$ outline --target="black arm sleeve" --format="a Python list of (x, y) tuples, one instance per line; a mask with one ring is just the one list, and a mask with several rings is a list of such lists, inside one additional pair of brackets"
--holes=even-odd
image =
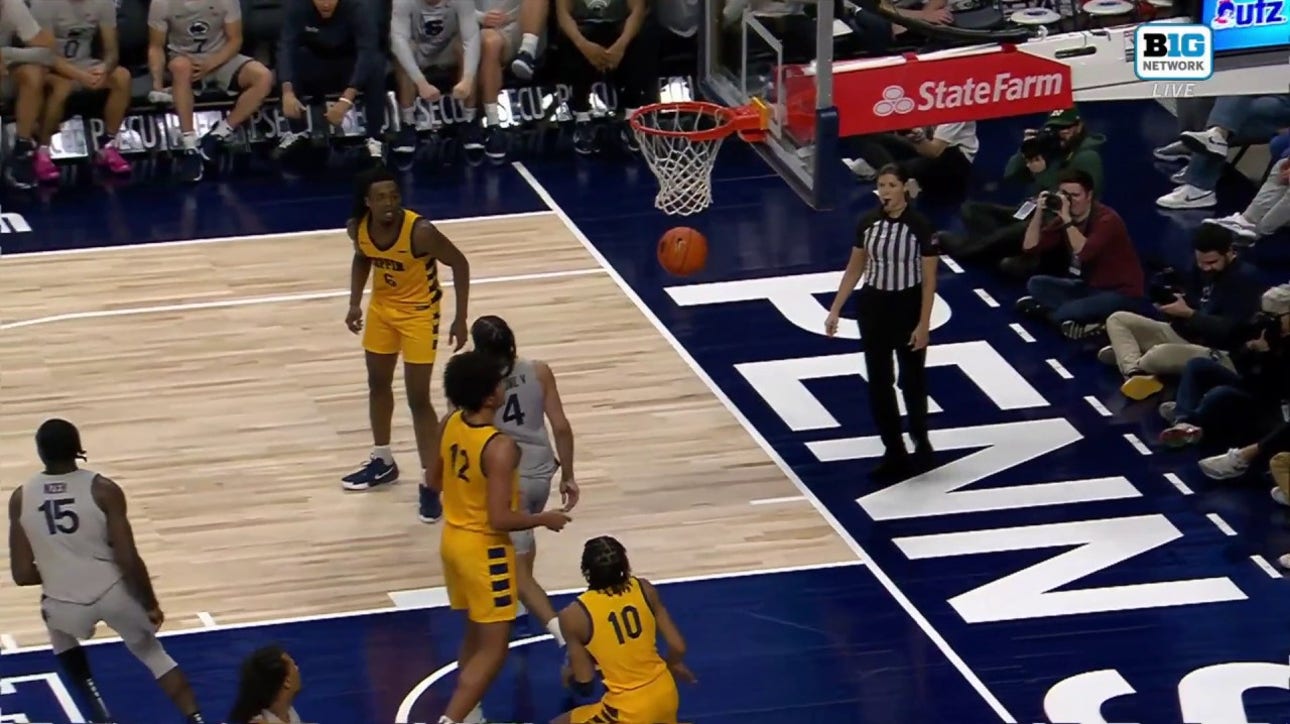
[[(380, 72), (384, 59), (381, 52), (377, 20), (368, 3), (357, 0), (351, 0), (348, 5), (350, 15), (349, 20), (353, 29), (357, 51), (357, 57), (349, 86), (353, 88), (364, 88), (373, 76)], [(377, 99), (368, 99), (368, 103), (381, 102)]]

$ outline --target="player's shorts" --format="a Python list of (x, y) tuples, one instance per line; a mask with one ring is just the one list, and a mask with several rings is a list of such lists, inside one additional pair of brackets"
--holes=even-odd
[(640, 688), (617, 694), (608, 694), (598, 703), (578, 707), (570, 713), (570, 724), (678, 724), (679, 695), (674, 678), (668, 671), (650, 684)]
[(402, 354), (405, 363), (432, 365), (436, 359), (440, 310), (438, 304), (411, 306), (399, 306), (371, 303), (367, 310), (362, 339), (363, 348), (368, 352), (385, 355)]
[(461, 65), (461, 48), (459, 42), (454, 42), (436, 54), (425, 53), (418, 49), (414, 49), (414, 57), (419, 69), (424, 73), (433, 73), (456, 68)]
[(126, 642), (138, 641), (155, 634), (156, 628), (148, 618), (148, 611), (128, 592), (124, 581), (119, 581), (97, 600), (89, 604), (72, 603), (45, 597), (41, 602), (42, 614), (54, 642), (57, 638), (55, 631), (82, 641), (92, 638), (98, 623), (103, 621)]
[(515, 620), (518, 608), (518, 595), (515, 577), (515, 551), (506, 535), (492, 536), (458, 529), (444, 524), (440, 549), (446, 587), (451, 608), (465, 611), (469, 620), (478, 623), (496, 623)]
[[(518, 510), (531, 514), (541, 513), (545, 508), (550, 497), (552, 480), (555, 471), (553, 467), (549, 472), (540, 471), (532, 472), (521, 471), (519, 483), (519, 505)], [(533, 552), (535, 544), (534, 529), (514, 531), (509, 534), (517, 555)]]
[(217, 68), (206, 73), (197, 85), (201, 89), (213, 89), (232, 93), (240, 90), (237, 80), (238, 74), (245, 65), (255, 60), (247, 55), (237, 54), (228, 61)]

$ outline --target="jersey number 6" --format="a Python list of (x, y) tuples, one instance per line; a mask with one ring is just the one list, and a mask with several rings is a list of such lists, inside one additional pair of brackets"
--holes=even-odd
[(608, 619), (620, 645), (625, 644), (627, 639), (636, 639), (641, 636), (643, 629), (640, 615), (636, 607), (628, 605), (619, 612), (610, 612)]
[(468, 474), (470, 467), (468, 455), (465, 451), (460, 449), (458, 445), (454, 444), (450, 449), (452, 460), (452, 466), (455, 471), (456, 477), (463, 481), (469, 482)]
[(38, 510), (44, 514), (49, 535), (66, 534), (74, 534), (79, 528), (79, 516), (72, 507), (75, 502), (74, 498), (49, 499), (39, 506)]
[(397, 283), (392, 275), (388, 273), (384, 273), (383, 278), (384, 282), (390, 287), (396, 287)]

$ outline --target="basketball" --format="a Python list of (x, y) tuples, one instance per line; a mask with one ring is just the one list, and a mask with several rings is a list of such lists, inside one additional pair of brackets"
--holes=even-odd
[(702, 270), (706, 264), (708, 249), (706, 239), (702, 233), (690, 227), (675, 227), (664, 233), (658, 244), (658, 258), (662, 267), (671, 274), (678, 276), (688, 276)]

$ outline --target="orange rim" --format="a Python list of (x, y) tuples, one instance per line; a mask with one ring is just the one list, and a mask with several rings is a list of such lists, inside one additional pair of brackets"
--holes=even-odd
[[(660, 137), (683, 138), (698, 142), (719, 140), (737, 131), (745, 138), (759, 134), (765, 127), (765, 114), (754, 105), (732, 108), (702, 101), (679, 101), (653, 104), (641, 107), (629, 119), (629, 123), (636, 132)], [(645, 125), (643, 121), (651, 117), (652, 112), (687, 112), (715, 117), (720, 123), (715, 128), (693, 131), (668, 130)]]

